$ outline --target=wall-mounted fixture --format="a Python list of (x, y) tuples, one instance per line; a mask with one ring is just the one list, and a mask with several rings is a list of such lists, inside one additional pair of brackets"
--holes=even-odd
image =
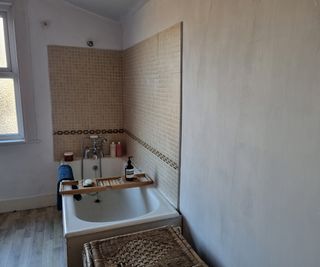
[(88, 40), (87, 43), (88, 47), (93, 47), (94, 46), (94, 42), (92, 40)]
[(41, 25), (43, 29), (45, 29), (49, 28), (50, 24), (50, 21), (44, 20), (40, 22)]

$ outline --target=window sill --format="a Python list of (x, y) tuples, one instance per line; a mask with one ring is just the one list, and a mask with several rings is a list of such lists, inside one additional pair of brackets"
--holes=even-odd
[(25, 144), (26, 142), (26, 140), (24, 139), (14, 139), (10, 140), (0, 140), (0, 145), (13, 144)]

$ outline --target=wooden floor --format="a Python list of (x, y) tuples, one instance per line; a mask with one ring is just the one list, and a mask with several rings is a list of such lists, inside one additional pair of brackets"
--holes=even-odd
[(64, 243), (61, 215), (56, 209), (56, 207), (45, 208), (0, 214), (0, 267), (45, 267), (49, 266), (56, 267), (65, 267), (66, 263), (65, 242)]

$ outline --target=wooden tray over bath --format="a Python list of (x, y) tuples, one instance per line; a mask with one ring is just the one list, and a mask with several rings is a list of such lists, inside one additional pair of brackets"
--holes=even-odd
[[(135, 187), (139, 187), (152, 184), (153, 180), (144, 173), (134, 175), (133, 181), (127, 181), (123, 176), (119, 176), (106, 178), (99, 178), (93, 179), (93, 186), (85, 187), (82, 185), (83, 181), (81, 180), (68, 181), (64, 181), (60, 182), (59, 193), (63, 195), (88, 194), (87, 193), (99, 192), (112, 189), (123, 189)], [(77, 189), (70, 189), (70, 186), (77, 186)]]

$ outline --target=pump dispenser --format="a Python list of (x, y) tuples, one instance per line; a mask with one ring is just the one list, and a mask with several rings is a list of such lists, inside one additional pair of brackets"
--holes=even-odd
[(132, 156), (131, 155), (128, 159), (127, 165), (125, 169), (125, 179), (128, 181), (133, 181), (134, 177), (134, 168), (131, 161)]
[(110, 145), (110, 153), (111, 157), (116, 157), (116, 146), (115, 142), (112, 142)]

